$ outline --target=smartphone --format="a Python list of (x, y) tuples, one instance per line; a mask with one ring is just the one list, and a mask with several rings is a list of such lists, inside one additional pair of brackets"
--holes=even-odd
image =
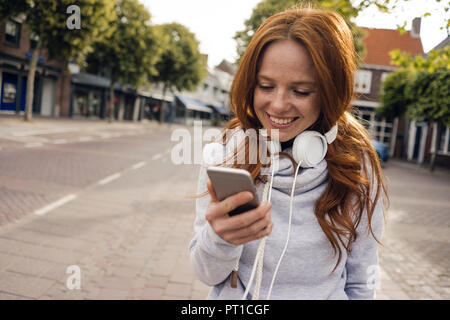
[(250, 191), (253, 195), (253, 199), (247, 203), (240, 206), (229, 212), (230, 217), (253, 209), (260, 205), (256, 192), (256, 188), (249, 172), (242, 169), (219, 167), (211, 166), (207, 168), (207, 173), (216, 193), (217, 197), (221, 201), (230, 196), (243, 191)]

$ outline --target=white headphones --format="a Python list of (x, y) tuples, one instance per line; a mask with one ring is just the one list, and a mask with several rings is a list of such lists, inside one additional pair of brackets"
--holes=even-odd
[[(323, 135), (316, 131), (304, 131), (295, 138), (292, 148), (292, 153), (295, 161), (301, 164), (300, 166), (304, 168), (316, 167), (325, 157), (327, 150), (327, 144), (331, 144), (336, 138), (338, 130), (338, 126), (336, 123), (328, 132)], [(212, 165), (220, 164), (223, 161), (225, 153), (223, 144), (218, 143), (212, 143), (205, 145), (203, 151), (203, 158), (205, 164)], [(278, 154), (281, 150), (281, 145), (279, 141), (271, 140), (268, 145), (270, 152), (273, 154)]]
[[(292, 148), (292, 153), (295, 161), (301, 164), (300, 166), (304, 168), (316, 167), (324, 158), (327, 152), (327, 144), (331, 144), (336, 138), (338, 130), (338, 126), (336, 123), (328, 132), (323, 135), (316, 131), (304, 131), (295, 138)], [(281, 150), (281, 145), (279, 141), (271, 141), (269, 147), (272, 154), (278, 154)]]

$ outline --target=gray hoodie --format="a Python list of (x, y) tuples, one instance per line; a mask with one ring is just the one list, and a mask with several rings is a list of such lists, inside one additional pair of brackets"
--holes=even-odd
[[(331, 273), (338, 259), (329, 241), (320, 226), (314, 213), (315, 204), (327, 186), (328, 180), (327, 162), (323, 159), (316, 168), (300, 169), (296, 182), (293, 204), (293, 212), (289, 244), (278, 271), (270, 299), (373, 299), (376, 285), (379, 278), (378, 259), (378, 245), (368, 229), (367, 224), (368, 220), (365, 211), (357, 228), (358, 235), (349, 255), (341, 245), (342, 258), (336, 269)], [(211, 226), (204, 218), (210, 199), (209, 195), (196, 200), (196, 218), (194, 224), (195, 234), (190, 244), (190, 260), (196, 274), (201, 281), (212, 287), (207, 299), (241, 299), (249, 281), (258, 246), (259, 240), (236, 246), (224, 240), (214, 232)], [(279, 169), (275, 172), (271, 199), (272, 207), (271, 216), (274, 224), (272, 232), (267, 238), (265, 246), (262, 279), (259, 298), (266, 299), (273, 275), (286, 241), (289, 219), (290, 194), (294, 177), (294, 169), (291, 162), (286, 156), (279, 159)], [(372, 229), (377, 239), (381, 239), (383, 221), (381, 199), (377, 204), (372, 219)], [(197, 192), (202, 193), (206, 191), (206, 164), (200, 168)], [(238, 262), (239, 266), (237, 288), (230, 287), (230, 274)], [(262, 199), (264, 184), (257, 185), (258, 198)], [(248, 298), (252, 299), (254, 280)], [(283, 150), (292, 155), (291, 147)]]

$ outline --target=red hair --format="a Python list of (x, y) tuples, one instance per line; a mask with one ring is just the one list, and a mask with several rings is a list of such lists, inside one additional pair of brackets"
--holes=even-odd
[[(370, 142), (367, 130), (354, 118), (350, 112), (353, 97), (354, 73), (357, 69), (355, 52), (352, 34), (344, 19), (334, 11), (309, 8), (294, 8), (274, 15), (264, 21), (253, 36), (241, 60), (231, 88), (230, 99), (235, 116), (227, 125), (225, 129), (242, 128), (242, 130), (263, 128), (253, 109), (253, 98), (260, 59), (265, 49), (273, 42), (287, 39), (297, 41), (304, 46), (309, 53), (316, 71), (321, 112), (318, 120), (310, 129), (325, 133), (337, 122), (339, 130), (336, 140), (329, 146), (326, 158), (329, 175), (328, 184), (324, 192), (315, 204), (315, 216), (338, 257), (336, 268), (342, 258), (341, 245), (350, 253), (352, 243), (357, 237), (356, 229), (364, 213), (368, 216), (368, 228), (378, 243), (372, 230), (371, 219), (376, 205), (383, 192), (387, 199), (386, 186), (377, 154)], [(243, 168), (250, 172), (256, 183), (260, 178), (261, 162), (254, 164), (234, 164), (233, 167)], [(245, 148), (247, 157), (249, 148)], [(245, 145), (248, 147), (248, 138)]]

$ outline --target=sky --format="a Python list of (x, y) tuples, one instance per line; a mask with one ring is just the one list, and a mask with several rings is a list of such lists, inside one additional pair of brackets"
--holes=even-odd
[[(208, 55), (208, 65), (212, 68), (225, 59), (233, 63), (236, 58), (236, 42), (233, 38), (236, 32), (244, 29), (244, 23), (251, 15), (253, 8), (262, 0), (139, 0), (149, 11), (152, 17), (152, 23), (157, 24), (177, 22), (182, 24), (195, 34), (200, 43), (200, 52)], [(447, 37), (446, 29), (440, 30), (439, 28), (445, 25), (444, 21), (450, 14), (444, 12), (445, 0), (439, 4), (436, 0), (408, 0), (391, 14), (379, 13), (377, 9), (366, 9), (355, 21), (359, 26), (377, 28), (395, 29), (399, 25), (407, 22), (406, 29), (410, 31), (412, 19), (426, 12), (431, 12), (431, 16), (422, 18), (421, 29), (421, 38), (424, 49), (426, 53)]]

